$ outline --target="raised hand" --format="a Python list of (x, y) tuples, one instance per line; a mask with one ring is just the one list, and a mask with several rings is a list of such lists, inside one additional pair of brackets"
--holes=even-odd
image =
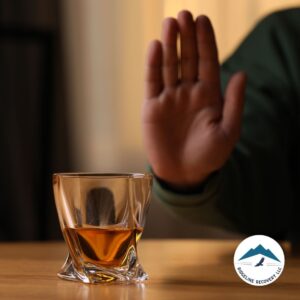
[[(153, 170), (156, 175), (176, 188), (187, 188), (197, 185), (207, 178), (211, 173), (221, 168), (228, 158), (239, 136), (243, 106), (244, 93), (246, 82), (246, 76), (242, 72), (234, 74), (231, 78), (226, 89), (224, 98), (221, 93), (220, 80), (220, 70), (217, 49), (213, 29), (209, 20), (206, 16), (200, 16), (194, 21), (192, 16), (188, 11), (183, 11), (178, 14), (178, 19), (168, 18), (164, 20), (162, 34), (162, 41), (155, 40), (150, 44), (146, 64), (145, 100), (143, 105), (142, 118), (143, 131), (146, 153)], [(181, 53), (179, 58), (177, 50), (177, 38), (180, 34), (180, 43)]]

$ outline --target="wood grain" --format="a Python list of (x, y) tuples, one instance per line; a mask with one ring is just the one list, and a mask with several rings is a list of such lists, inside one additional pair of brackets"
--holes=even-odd
[(91, 285), (61, 280), (56, 275), (65, 258), (67, 252), (64, 243), (20, 243), (0, 244), (0, 299), (102, 299), (135, 300), (162, 299), (166, 300), (187, 299), (300, 299), (300, 258), (292, 257), (288, 254), (288, 246), (285, 245), (286, 259), (286, 265), (282, 275), (277, 281), (267, 287), (252, 287), (241, 281), (235, 273), (232, 262), (235, 249), (240, 241), (196, 240), (144, 240), (139, 244), (139, 258), (150, 278), (146, 283), (125, 285), (119, 284)]

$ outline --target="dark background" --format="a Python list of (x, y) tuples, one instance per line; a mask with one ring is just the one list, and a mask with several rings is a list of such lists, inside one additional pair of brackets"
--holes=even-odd
[(67, 96), (64, 90), (64, 80), (60, 41), (60, 21), (59, 1), (47, 0), (0, 0), (0, 99), (1, 103), (0, 116), (0, 163), (1, 169), (0, 176), (0, 240), (35, 240), (56, 239), (61, 237), (52, 194), (51, 173), (70, 170), (71, 163), (68, 156), (68, 137), (66, 103)]

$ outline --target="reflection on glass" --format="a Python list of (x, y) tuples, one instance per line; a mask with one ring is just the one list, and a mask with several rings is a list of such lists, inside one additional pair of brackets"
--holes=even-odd
[(80, 281), (88, 283), (96, 283), (116, 281), (127, 282), (139, 282), (145, 280), (148, 276), (138, 262), (137, 253), (137, 243), (142, 234), (147, 210), (149, 205), (152, 180), (152, 176), (148, 174), (109, 174), (63, 173), (53, 175), (53, 181), (56, 205), (63, 234), (69, 250), (69, 255), (58, 276), (65, 279)]

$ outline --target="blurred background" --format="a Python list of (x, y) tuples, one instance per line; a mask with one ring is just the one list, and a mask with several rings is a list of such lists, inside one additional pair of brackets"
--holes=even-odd
[[(1, 174), (0, 183), (0, 240), (31, 240), (55, 239), (61, 237), (59, 230), (51, 187), (51, 173), (62, 171), (117, 172), (142, 172), (146, 170), (147, 162), (144, 154), (140, 123), (140, 112), (143, 94), (144, 57), (149, 40), (160, 37), (161, 23), (165, 16), (176, 16), (181, 9), (189, 9), (194, 15), (205, 14), (211, 18), (215, 29), (221, 62), (229, 55), (259, 19), (273, 11), (300, 5), (299, 0), (113, 0), (0, 0), (0, 95), (1, 99), (0, 120), (0, 136), (1, 140), (0, 155)], [(144, 237), (168, 238), (215, 237), (234, 237), (235, 234), (216, 229), (186, 223), (169, 214), (157, 200), (152, 200)]]

